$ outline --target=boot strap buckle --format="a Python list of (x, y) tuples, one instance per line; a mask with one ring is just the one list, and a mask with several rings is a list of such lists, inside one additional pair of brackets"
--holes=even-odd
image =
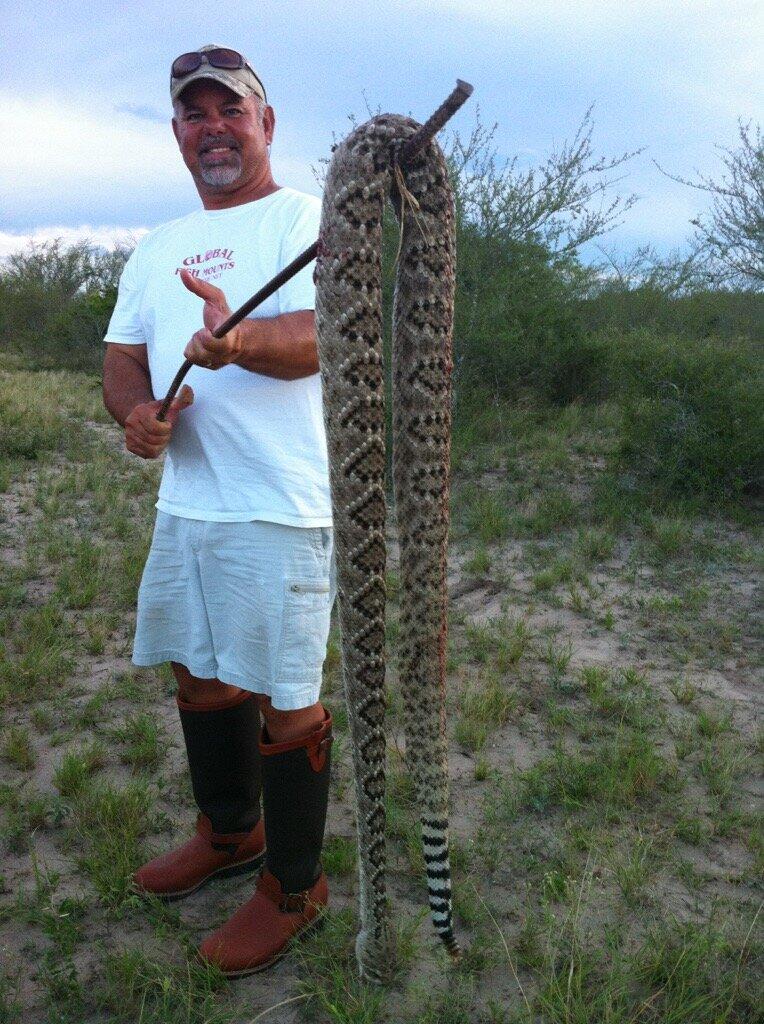
[(279, 904), (279, 910), (283, 913), (304, 913), (308, 900), (308, 896), (309, 890), (290, 894), (285, 894)]

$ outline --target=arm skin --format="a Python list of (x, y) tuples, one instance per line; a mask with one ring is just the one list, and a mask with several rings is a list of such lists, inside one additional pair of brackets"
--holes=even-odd
[(107, 343), (103, 372), (103, 393), (104, 405), (113, 417), (125, 430), (125, 444), (128, 450), (144, 459), (155, 459), (164, 451), (169, 442), (173, 426), (182, 410), (193, 402), (193, 390), (185, 385), (171, 404), (165, 422), (158, 422), (156, 416), (162, 404), (161, 400), (154, 400), (151, 389), (146, 346)]
[(137, 405), (153, 401), (154, 397), (151, 388), (146, 345), (127, 345), (107, 343), (103, 371), (103, 398), (106, 409), (119, 424), (124, 427), (128, 416)]
[(246, 318), (222, 338), (216, 339), (211, 332), (231, 314), (224, 292), (207, 282), (194, 277), (185, 269), (179, 276), (187, 289), (204, 300), (203, 316), (204, 328), (194, 334), (184, 352), (185, 359), (211, 370), (233, 363), (251, 371), (284, 380), (293, 380), (312, 375), (319, 371), (313, 310), (304, 310), (282, 314), (273, 318)]
[[(216, 370), (225, 365), (234, 364), (250, 371), (284, 380), (294, 380), (317, 373), (319, 369), (313, 310), (305, 310), (288, 313), (272, 318), (245, 319), (221, 339), (216, 339), (211, 332), (231, 313), (224, 292), (184, 271), (180, 275), (185, 287), (204, 300), (203, 318), (205, 327), (194, 334), (184, 352), (185, 359), (208, 370)], [(163, 400), (153, 398), (146, 345), (125, 345), (107, 343), (103, 374), (104, 405), (116, 421), (125, 428), (125, 443), (128, 450), (145, 459), (155, 459), (164, 451), (169, 442), (173, 426), (182, 410), (193, 402), (193, 390), (185, 384), (168, 409), (166, 422), (155, 419)]]

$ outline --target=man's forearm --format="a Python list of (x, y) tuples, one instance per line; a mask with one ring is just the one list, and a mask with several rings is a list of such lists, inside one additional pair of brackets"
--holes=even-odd
[(128, 416), (137, 405), (154, 400), (148, 370), (136, 359), (122, 351), (115, 350), (113, 346), (107, 345), (103, 371), (103, 397), (105, 407), (116, 421), (123, 427)]
[(319, 366), (315, 335), (313, 311), (305, 310), (269, 318), (246, 318), (241, 323), (242, 350), (235, 360), (236, 364), (248, 370), (283, 380), (294, 380), (317, 373)]

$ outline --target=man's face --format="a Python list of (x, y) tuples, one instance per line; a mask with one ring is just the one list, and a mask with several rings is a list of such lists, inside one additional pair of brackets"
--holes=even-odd
[(185, 163), (198, 185), (211, 192), (222, 192), (243, 187), (271, 173), (267, 146), (272, 141), (274, 122), (272, 108), (266, 106), (261, 114), (256, 96), (241, 98), (224, 86), (211, 80), (200, 80), (190, 84), (180, 96), (173, 121), (173, 130)]

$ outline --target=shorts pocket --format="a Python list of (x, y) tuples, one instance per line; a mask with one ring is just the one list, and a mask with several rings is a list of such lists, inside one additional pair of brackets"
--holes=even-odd
[(331, 552), (332, 541), (330, 528), (326, 527), (315, 527), (313, 528), (301, 528), (307, 530), (311, 545), (315, 553), (322, 562), (327, 561)]
[(321, 670), (325, 656), (330, 623), (330, 587), (328, 579), (287, 577), (284, 582), (283, 612), (276, 673), (276, 684), (299, 680), (320, 681)]

